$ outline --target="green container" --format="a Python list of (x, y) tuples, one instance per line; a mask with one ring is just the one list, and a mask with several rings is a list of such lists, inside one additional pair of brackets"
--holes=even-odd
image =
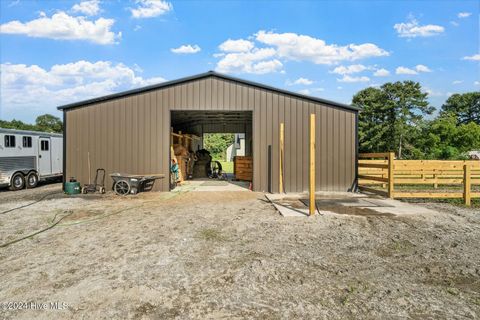
[(81, 192), (81, 187), (79, 182), (66, 182), (65, 185), (65, 193), (71, 195), (76, 194), (80, 194)]

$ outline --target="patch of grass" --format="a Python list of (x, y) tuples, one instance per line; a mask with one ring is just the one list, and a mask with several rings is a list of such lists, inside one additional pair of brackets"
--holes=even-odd
[(201, 238), (208, 241), (223, 241), (227, 239), (221, 234), (221, 232), (215, 229), (208, 228), (206, 229), (202, 229), (199, 233), (200, 238)]
[[(433, 188), (432, 184), (419, 185), (415, 184), (395, 184), (395, 191), (400, 192), (436, 192), (440, 193), (457, 192), (463, 192), (463, 185), (439, 185), (437, 189)], [(407, 198), (400, 200), (407, 202), (423, 202), (442, 203), (446, 203), (457, 206), (464, 207), (463, 199), (459, 198)], [(480, 208), (480, 198), (471, 198), (471, 208)], [(472, 185), (471, 192), (480, 192), (480, 185)], [(382, 189), (380, 185), (372, 185), (368, 187), (376, 189), (386, 191), (386, 189)]]
[(234, 162), (221, 161), (219, 162), (221, 163), (223, 172), (228, 173), (233, 173)]
[(414, 244), (407, 240), (399, 240), (380, 247), (376, 250), (376, 254), (381, 257), (390, 257), (396, 254), (405, 254), (413, 250), (415, 246)]
[(344, 290), (345, 293), (340, 299), (341, 304), (344, 305), (348, 304), (353, 296), (362, 292), (365, 292), (368, 288), (367, 284), (363, 283), (359, 280), (358, 283), (352, 283), (345, 289)]
[(471, 302), (476, 305), (479, 306), (480, 306), (480, 297), (475, 297), (471, 299)]
[(458, 290), (454, 288), (450, 287), (449, 287), (446, 289), (447, 293), (448, 293), (452, 295), (456, 295), (455, 296), (459, 294)]

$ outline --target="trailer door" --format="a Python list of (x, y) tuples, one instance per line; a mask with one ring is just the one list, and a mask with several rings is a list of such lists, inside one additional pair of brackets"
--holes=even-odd
[(39, 155), (38, 164), (39, 172), (40, 176), (53, 174), (52, 173), (51, 158), (51, 143), (50, 138), (45, 138), (41, 137), (43, 138), (39, 138)]

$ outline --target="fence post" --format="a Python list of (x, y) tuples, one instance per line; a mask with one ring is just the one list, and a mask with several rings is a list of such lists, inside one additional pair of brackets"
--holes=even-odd
[(464, 203), (466, 206), (470, 206), (471, 204), (471, 188), (470, 165), (466, 164), (464, 164), (464, 182)]
[(310, 114), (309, 150), (309, 213), (311, 217), (315, 212), (316, 203), (315, 202), (315, 114)]
[(279, 149), (279, 193), (284, 193), (284, 165), (284, 124), (282, 121), (280, 124)]
[(390, 152), (388, 156), (388, 198), (393, 199), (394, 197), (394, 160), (395, 154), (392, 152)]

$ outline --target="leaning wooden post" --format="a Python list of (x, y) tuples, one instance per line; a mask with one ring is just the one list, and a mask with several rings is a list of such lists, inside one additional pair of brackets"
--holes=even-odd
[(284, 193), (284, 184), (283, 186), (284, 180), (284, 171), (283, 173), (284, 165), (284, 125), (283, 121), (280, 125), (279, 146), (279, 193)]
[(463, 170), (464, 168), (464, 204), (467, 206), (471, 206), (471, 175), (470, 177), (471, 170), (470, 165), (466, 164), (465, 164)]
[(310, 216), (314, 214), (316, 205), (315, 202), (315, 114), (310, 114), (309, 147), (309, 212)]
[(392, 152), (390, 152), (388, 156), (388, 198), (393, 199), (394, 197), (394, 160), (395, 154)]

